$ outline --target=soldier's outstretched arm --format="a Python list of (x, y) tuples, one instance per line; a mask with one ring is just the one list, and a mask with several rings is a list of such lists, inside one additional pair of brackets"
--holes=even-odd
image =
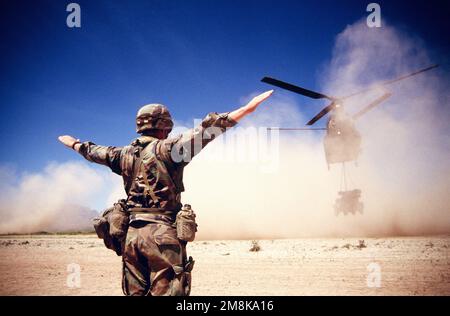
[(161, 156), (165, 161), (171, 161), (175, 163), (188, 164), (196, 154), (197, 154), (209, 143), (218, 136), (235, 125), (243, 118), (254, 111), (260, 104), (272, 95), (273, 89), (255, 97), (247, 104), (231, 112), (221, 114), (213, 112), (208, 114), (196, 128), (187, 131), (177, 137), (168, 139), (159, 144)]
[(120, 175), (121, 173), (120, 159), (122, 148), (118, 147), (108, 146), (100, 146), (95, 144), (91, 142), (80, 142), (80, 140), (68, 135), (64, 135), (64, 136), (57, 137), (61, 143), (79, 153), (86, 159), (92, 162), (104, 165), (110, 167), (112, 171)]
[(258, 106), (272, 95), (274, 90), (269, 90), (253, 98), (250, 102), (236, 110), (233, 111), (228, 114), (228, 117), (237, 122), (249, 114), (255, 111)]

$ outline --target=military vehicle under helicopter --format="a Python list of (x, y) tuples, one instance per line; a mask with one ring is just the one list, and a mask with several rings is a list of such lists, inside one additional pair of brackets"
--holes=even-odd
[[(287, 130), (322, 130), (327, 132), (324, 138), (324, 148), (326, 161), (329, 169), (331, 164), (342, 163), (341, 191), (337, 192), (339, 196), (334, 205), (336, 216), (340, 213), (347, 214), (363, 213), (363, 204), (359, 200), (361, 196), (361, 190), (356, 189), (352, 190), (348, 190), (347, 185), (347, 176), (345, 167), (345, 163), (353, 161), (357, 162), (358, 157), (361, 152), (361, 136), (355, 126), (355, 121), (362, 116), (389, 98), (393, 94), (386, 89), (386, 86), (405, 79), (438, 67), (438, 65), (434, 65), (391, 80), (385, 81), (348, 95), (343, 97), (334, 97), (307, 89), (276, 79), (269, 77), (263, 77), (262, 82), (309, 97), (313, 99), (329, 99), (331, 102), (309, 121), (305, 125), (312, 126), (323, 117), (329, 113), (330, 114), (325, 127), (313, 128), (296, 128), (274, 127), (268, 129)], [(375, 99), (353, 115), (346, 114), (344, 106), (346, 100), (381, 87), (385, 91), (381, 96)]]

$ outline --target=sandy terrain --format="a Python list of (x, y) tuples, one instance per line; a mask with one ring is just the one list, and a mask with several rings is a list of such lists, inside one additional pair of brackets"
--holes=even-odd
[[(316, 239), (266, 240), (260, 241), (261, 251), (250, 253), (251, 241), (200, 241), (190, 244), (188, 250), (196, 262), (192, 295), (379, 295), (434, 295), (439, 294), (450, 295), (450, 236), (437, 237), (421, 237), (366, 239), (360, 248), (358, 238), (340, 239)], [(36, 235), (32, 236), (4, 236), (0, 238), (0, 295), (121, 295), (121, 260), (111, 251), (104, 248), (102, 242), (93, 235)], [(71, 262), (81, 266), (81, 288), (71, 288), (67, 286), (68, 266)], [(371, 262), (378, 264), (381, 270), (381, 287), (368, 287), (367, 282)]]

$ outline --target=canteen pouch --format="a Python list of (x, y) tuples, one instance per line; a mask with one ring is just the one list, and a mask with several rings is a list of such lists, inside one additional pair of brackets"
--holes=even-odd
[(197, 231), (197, 225), (195, 220), (196, 216), (194, 212), (189, 204), (185, 204), (182, 208), (177, 214), (176, 219), (176, 224), (177, 238), (183, 241), (190, 242), (195, 239), (195, 235)]

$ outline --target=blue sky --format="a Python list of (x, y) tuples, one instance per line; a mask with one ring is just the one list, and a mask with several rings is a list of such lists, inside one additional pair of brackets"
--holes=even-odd
[[(77, 1), (81, 6), (82, 28), (70, 30), (65, 23), (67, 15), (65, 8), (70, 1), (42, 1), (2, 1), (0, 13), (0, 31), (2, 43), (0, 65), (0, 98), (1, 149), (0, 164), (13, 166), (22, 171), (40, 171), (49, 161), (64, 161), (75, 158), (74, 154), (62, 147), (55, 139), (61, 134), (72, 134), (82, 139), (110, 145), (126, 145), (134, 136), (134, 116), (139, 106), (152, 102), (160, 102), (169, 106), (175, 119), (185, 121), (202, 117), (209, 111), (228, 111), (239, 105), (239, 98), (253, 92), (265, 90), (269, 87), (259, 82), (263, 76), (269, 75), (318, 90), (318, 76), (322, 67), (330, 58), (335, 36), (348, 25), (366, 16), (365, 8), (370, 1), (267, 1), (232, 0), (98, 1)], [(410, 1), (378, 1), (382, 9), (382, 18), (412, 34), (424, 39), (432, 55), (447, 68), (442, 56), (449, 56), (450, 42), (448, 32), (450, 28), (448, 4), (444, 1), (429, 1), (416, 5)], [(304, 107), (305, 115), (312, 115), (318, 108)], [(308, 102), (304, 98), (295, 96), (300, 105)]]

